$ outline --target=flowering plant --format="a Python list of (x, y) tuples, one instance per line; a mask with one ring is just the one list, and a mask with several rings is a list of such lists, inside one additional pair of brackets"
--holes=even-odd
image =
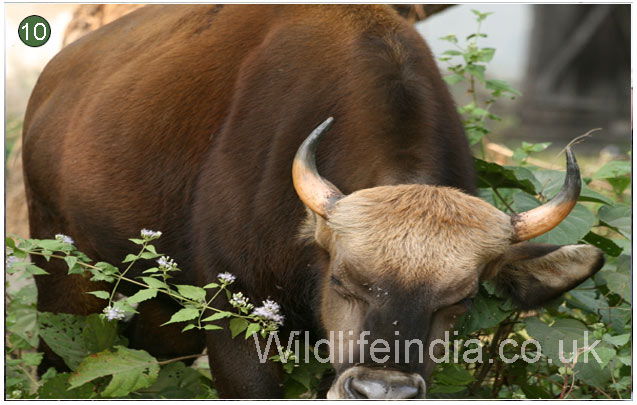
[[(19, 354), (19, 358), (9, 358), (9, 375), (17, 373), (28, 376), (31, 382), (38, 386), (37, 398), (81, 398), (85, 387), (91, 386), (89, 398), (98, 392), (101, 397), (120, 397), (150, 389), (155, 385), (165, 386), (160, 370), (180, 369), (180, 375), (194, 377), (190, 371), (184, 371), (177, 364), (182, 358), (159, 361), (143, 350), (127, 349), (117, 333), (117, 321), (132, 317), (139, 303), (154, 298), (159, 294), (166, 294), (182, 306), (164, 325), (181, 322), (186, 323), (182, 331), (193, 329), (208, 330), (223, 330), (218, 323), (223, 319), (229, 318), (229, 327), (233, 338), (244, 332), (245, 340), (257, 333), (264, 337), (284, 323), (279, 304), (268, 299), (256, 308), (242, 292), (232, 292), (228, 289), (237, 279), (235, 275), (225, 272), (217, 274), (216, 281), (203, 286), (173, 284), (171, 280), (175, 272), (181, 271), (174, 259), (157, 252), (152, 242), (162, 236), (161, 232), (142, 229), (140, 237), (129, 240), (140, 247), (138, 253), (126, 255), (123, 270), (106, 262), (95, 262), (76, 248), (74, 240), (67, 235), (57, 234), (54, 239), (25, 239), (15, 236), (6, 238), (6, 269), (8, 274), (19, 274), (23, 277), (48, 274), (45, 270), (30, 262), (28, 257), (41, 256), (49, 260), (64, 260), (68, 267), (68, 274), (87, 274), (91, 280), (111, 283), (112, 289), (87, 292), (106, 302), (102, 313), (84, 317), (66, 314), (38, 312), (39, 337), (59, 355), (74, 373), (58, 373), (51, 368), (38, 381), (24, 369), (36, 366), (42, 361), (42, 353)], [(123, 384), (119, 373), (99, 365), (104, 363), (132, 366), (141, 377), (130, 383)], [(141, 260), (154, 260), (155, 266), (144, 270), (139, 277), (131, 277), (128, 272)], [(11, 398), (34, 397), (24, 387), (24, 382), (12, 384)], [(225, 311), (214, 307), (213, 303), (223, 290), (234, 311)], [(133, 295), (126, 297), (117, 294), (122, 281), (133, 284), (140, 288)], [(208, 398), (217, 396), (211, 389), (202, 393), (200, 385), (193, 396)], [(36, 348), (38, 337), (21, 333), (29, 339), (27, 347)], [(105, 388), (98, 378), (112, 375), (111, 381)], [(12, 329), (15, 321), (9, 316)], [(35, 304), (35, 293), (30, 300)], [(203, 354), (197, 354), (189, 357), (198, 357)]]

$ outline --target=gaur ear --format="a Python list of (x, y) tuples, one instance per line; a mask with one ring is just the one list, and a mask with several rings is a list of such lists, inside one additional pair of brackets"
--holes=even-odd
[(561, 246), (525, 242), (512, 245), (506, 253), (495, 262), (489, 264), (487, 272), (498, 287), (504, 292), (522, 309), (527, 309), (540, 306), (578, 285), (601, 269), (604, 263), (603, 253), (599, 249), (589, 245), (573, 245)]

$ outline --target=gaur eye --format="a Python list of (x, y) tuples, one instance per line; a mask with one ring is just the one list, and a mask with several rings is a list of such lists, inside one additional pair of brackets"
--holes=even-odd
[(331, 276), (330, 279), (330, 284), (334, 285), (332, 286), (337, 286), (342, 287), (343, 285), (343, 283), (339, 280), (333, 276)]

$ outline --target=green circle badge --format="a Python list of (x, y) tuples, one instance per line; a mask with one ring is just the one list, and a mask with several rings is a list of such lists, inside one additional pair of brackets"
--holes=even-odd
[(18, 32), (20, 38), (23, 43), (31, 47), (38, 47), (44, 45), (49, 40), (51, 33), (50, 25), (47, 20), (40, 16), (36, 15), (31, 15), (22, 20), (19, 25)]

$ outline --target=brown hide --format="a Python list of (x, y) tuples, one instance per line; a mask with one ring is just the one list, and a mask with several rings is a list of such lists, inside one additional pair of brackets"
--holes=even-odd
[[(94, 259), (117, 263), (135, 247), (126, 238), (135, 237), (143, 227), (164, 232), (157, 250), (171, 255), (183, 270), (174, 283), (200, 285), (215, 280), (218, 273), (228, 270), (239, 277), (234, 290), (243, 291), (256, 302), (269, 297), (283, 304), (287, 329), (306, 329), (318, 334), (316, 281), (328, 262), (325, 253), (313, 245), (302, 244), (297, 235), (307, 213), (292, 187), (291, 170), (294, 154), (307, 135), (328, 116), (336, 118), (317, 153), (317, 169), (345, 194), (374, 186), (415, 183), (453, 186), (474, 193), (472, 159), (454, 105), (429, 50), (417, 32), (387, 6), (153, 5), (140, 8), (69, 45), (46, 66), (30, 99), (24, 123), (24, 165), (32, 238), (48, 238), (60, 232), (75, 238), (78, 248)], [(224, 396), (266, 397), (281, 396), (277, 367), (255, 363), (254, 345), (219, 334), (208, 336), (208, 348), (217, 387)], [(65, 277), (65, 270), (40, 263), (54, 274), (38, 278), (39, 310), (78, 313), (100, 311), (102, 303), (83, 293), (97, 288), (82, 279)], [(201, 335), (181, 335), (178, 329), (165, 328), (165, 335), (133, 332), (135, 347), (145, 347), (156, 355), (187, 354), (202, 348)]]

